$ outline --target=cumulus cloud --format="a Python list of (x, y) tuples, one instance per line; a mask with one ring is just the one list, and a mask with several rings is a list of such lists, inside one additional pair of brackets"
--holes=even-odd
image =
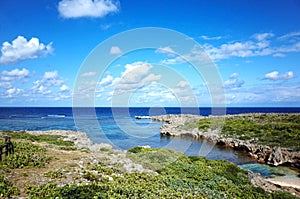
[(119, 93), (130, 92), (137, 89), (137, 88), (142, 87), (160, 79), (162, 75), (156, 75), (152, 73), (148, 73), (152, 67), (152, 65), (148, 63), (142, 62), (136, 62), (132, 64), (126, 64), (125, 67), (126, 70), (123, 72), (121, 77), (117, 79), (116, 84), (115, 93)]
[(241, 87), (243, 87), (241, 86), (245, 83), (244, 80), (241, 80), (237, 77), (239, 77), (239, 74), (237, 73), (232, 73), (229, 78), (229, 80), (227, 80), (223, 83), (223, 87), (226, 88), (233, 89), (237, 89)]
[(108, 75), (100, 81), (99, 84), (100, 87), (105, 87), (112, 84), (112, 83), (114, 79), (111, 75)]
[(280, 80), (288, 80), (294, 78), (294, 75), (292, 71), (289, 71), (281, 75), (280, 75), (278, 71), (275, 71), (265, 74), (264, 79), (266, 79), (275, 81)]
[(210, 56), (212, 58), (216, 60), (221, 59), (226, 59), (232, 57), (240, 57), (244, 58), (245, 57), (260, 56), (269, 55), (273, 53), (274, 52), (273, 50), (269, 48), (269, 41), (265, 40), (263, 40), (256, 42), (252, 41), (238, 42), (223, 44), (219, 47), (213, 47), (215, 46), (209, 44), (205, 44), (202, 46), (205, 52), (207, 52)]
[(2, 71), (0, 75), (0, 79), (3, 81), (11, 81), (24, 79), (24, 78), (29, 76), (30, 72), (25, 68), (21, 69), (23, 70), (18, 69), (14, 69), (10, 71)]
[(97, 18), (98, 17), (100, 18), (105, 16), (111, 13), (115, 13), (119, 11), (119, 3), (118, 1), (106, 0), (63, 0), (59, 2), (58, 6), (58, 10), (61, 16), (65, 18), (69, 18), (88, 17), (93, 17)]
[(22, 36), (18, 36), (15, 40), (12, 41), (12, 43), (7, 42), (7, 41), (2, 44), (1, 51), (0, 64), (9, 64), (19, 62), (23, 60), (30, 59), (35, 59), (41, 56), (47, 55), (53, 51), (52, 44), (52, 43), (46, 45), (42, 43), (40, 43), (38, 38), (31, 38), (28, 42), (27, 39)]
[(234, 79), (238, 78), (239, 74), (237, 73), (233, 73), (230, 75), (230, 79)]
[(112, 46), (110, 50), (110, 54), (114, 54), (117, 55), (122, 54), (122, 53), (121, 49), (117, 46)]
[(22, 89), (16, 88), (11, 88), (6, 91), (7, 97), (7, 98), (11, 98), (19, 96), (23, 91)]
[[(243, 41), (237, 41), (229, 43), (225, 43), (217, 47), (207, 43), (203, 44), (202, 47), (205, 51), (212, 59), (216, 60), (227, 59), (233, 57), (240, 57), (242, 58), (258, 56), (265, 56), (272, 55), (275, 57), (283, 57), (286, 55), (283, 53), (296, 52), (300, 52), (300, 47), (299, 37), (300, 33), (298, 32), (293, 32), (278, 38), (281, 41), (289, 39), (290, 42), (287, 46), (285, 43), (277, 43), (275, 47), (271, 45), (271, 40), (275, 35), (272, 33), (261, 33), (252, 35), (249, 40)], [(299, 38), (299, 39), (295, 39), (295, 38)]]
[(58, 72), (56, 71), (48, 71), (50, 72), (45, 72), (43, 78), (46, 79), (54, 79), (58, 77)]
[(114, 77), (108, 74), (100, 80), (97, 84), (96, 89), (90, 92), (96, 92), (96, 96), (103, 98), (106, 98), (109, 102), (115, 95), (115, 99), (124, 94), (133, 93), (142, 88), (146, 86), (154, 83), (160, 79), (162, 75), (156, 75), (150, 71), (153, 66), (151, 64), (144, 62), (135, 62), (130, 64), (126, 64), (123, 72), (121, 72), (120, 76)]
[(64, 84), (60, 87), (60, 91), (62, 92), (66, 92), (70, 90), (69, 87)]
[(48, 71), (46, 72), (45, 72), (41, 79), (37, 80), (33, 83), (34, 85), (31, 89), (31, 90), (33, 93), (44, 94), (49, 94), (53, 92), (48, 88), (51, 87), (55, 87), (66, 88), (62, 85), (64, 84), (64, 80), (62, 80), (59, 76), (57, 71)]

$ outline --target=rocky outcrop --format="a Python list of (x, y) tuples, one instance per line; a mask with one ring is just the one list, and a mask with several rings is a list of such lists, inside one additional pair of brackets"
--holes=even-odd
[[(198, 119), (207, 118), (203, 116), (180, 114), (182, 115), (174, 115), (152, 116), (151, 119), (157, 121), (164, 122), (160, 130), (161, 135), (166, 136), (170, 136), (187, 137), (195, 139), (205, 139), (210, 142), (215, 144), (228, 146), (236, 150), (241, 150), (246, 151), (249, 155), (255, 159), (260, 163), (268, 164), (273, 166), (284, 165), (300, 168), (300, 152), (296, 151), (291, 151), (285, 148), (265, 146), (253, 144), (252, 143), (256, 141), (255, 139), (249, 140), (242, 140), (235, 138), (228, 138), (221, 135), (220, 132), (221, 129), (209, 129), (204, 132), (203, 131), (199, 131), (197, 127), (192, 127), (193, 123), (197, 124)], [(246, 115), (242, 114), (240, 115), (211, 116), (209, 117), (236, 117)], [(184, 128), (187, 126), (192, 126), (189, 128)]]
[(282, 152), (280, 147), (275, 147), (271, 150), (273, 151), (270, 153), (268, 158), (267, 161), (268, 164), (273, 164), (271, 165), (277, 166), (281, 164), (285, 161), (283, 157)]
[(90, 151), (95, 152), (99, 151), (103, 149), (112, 149), (112, 146), (108, 144), (104, 143), (96, 144), (91, 141), (88, 137), (86, 133), (81, 132), (77, 132), (68, 130), (50, 130), (46, 131), (26, 131), (26, 133), (36, 135), (46, 134), (53, 135), (59, 135), (64, 137), (63, 140), (66, 141), (70, 141), (74, 143), (78, 150), (79, 149), (87, 149)]
[(248, 177), (253, 185), (257, 187), (261, 187), (263, 189), (267, 191), (285, 191), (289, 192), (298, 197), (300, 197), (300, 189), (295, 186), (296, 185), (290, 186), (290, 185), (283, 182), (277, 182), (272, 179), (273, 178), (268, 178), (266, 179), (264, 178), (260, 175), (259, 174), (248, 171)]

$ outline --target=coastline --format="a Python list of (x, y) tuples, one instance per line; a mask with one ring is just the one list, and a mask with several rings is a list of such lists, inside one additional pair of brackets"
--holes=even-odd
[[(220, 133), (220, 129), (201, 131), (196, 127), (194, 129), (192, 124), (202, 119), (209, 118), (223, 119), (231, 117), (237, 117), (253, 115), (260, 115), (265, 113), (249, 113), (245, 114), (239, 114), (219, 116), (202, 116), (186, 114), (172, 115), (173, 114), (157, 116), (145, 116), (141, 117), (137, 116), (136, 119), (152, 119), (152, 120), (164, 123), (160, 129), (161, 136), (188, 137), (197, 140), (204, 139), (214, 144), (227, 146), (236, 150), (241, 150), (247, 152), (249, 156), (257, 160), (258, 163), (265, 164), (272, 166), (276, 166), (283, 165), (300, 169), (300, 151), (291, 151), (286, 148), (276, 147), (272, 147), (265, 145), (257, 145), (253, 144), (248, 140), (242, 140), (235, 138), (229, 138), (223, 137)], [(300, 192), (300, 181), (291, 180), (291, 179), (279, 176), (274, 178), (265, 178), (250, 172), (248, 176), (253, 184), (262, 187), (266, 190), (279, 188), (290, 192), (295, 193), (299, 196)], [(190, 125), (190, 129), (185, 128), (186, 125)]]
[[(96, 172), (93, 170), (89, 171), (89, 168), (97, 166), (99, 164), (104, 164), (110, 168), (114, 168), (117, 164), (117, 168), (127, 173), (133, 173), (137, 172), (142, 173), (147, 173), (155, 175), (159, 175), (155, 171), (145, 168), (140, 164), (133, 161), (127, 157), (127, 151), (112, 149), (111, 145), (102, 143), (100, 144), (94, 144), (84, 132), (77, 132), (66, 130), (50, 130), (48, 131), (27, 131), (17, 132), (36, 136), (43, 135), (56, 135), (63, 136), (63, 141), (69, 141), (74, 143), (77, 149), (72, 151), (68, 151), (62, 150), (51, 144), (42, 143), (34, 141), (34, 144), (43, 146), (54, 154), (55, 159), (53, 163), (48, 163), (49, 165), (42, 169), (42, 173), (40, 173), (39, 168), (26, 169), (26, 172), (33, 172), (31, 176), (24, 175), (24, 172), (19, 169), (19, 173), (14, 171), (11, 175), (9, 173), (10, 179), (16, 179), (16, 181), (13, 180), (14, 184), (20, 186), (21, 190), (25, 189), (24, 186), (29, 183), (44, 185), (48, 181), (46, 175), (61, 175), (65, 177), (58, 177), (58, 181), (54, 181), (51, 176), (50, 182), (56, 182), (60, 186), (79, 185), (82, 183), (87, 184), (92, 182), (86, 178), (84, 173)], [(284, 187), (288, 184), (282, 181), (280, 187), (278, 181), (270, 181), (263, 178), (259, 175), (248, 171), (248, 177), (254, 186), (263, 188), (266, 191), (286, 191), (300, 197), (300, 191), (291, 187)], [(109, 181), (113, 180), (117, 174), (113, 174), (112, 176), (102, 175), (101, 179), (106, 179)], [(92, 175), (101, 175), (101, 173), (96, 173)], [(76, 180), (69, 180), (74, 179), (74, 175)], [(52, 169), (54, 165), (55, 170)]]
[(148, 118), (157, 121), (164, 123), (160, 129), (160, 134), (163, 136), (188, 137), (197, 140), (204, 139), (214, 144), (227, 146), (236, 150), (241, 150), (247, 152), (252, 158), (256, 159), (258, 163), (266, 164), (272, 166), (276, 166), (283, 165), (293, 167), (300, 169), (300, 151), (292, 151), (287, 148), (277, 146), (271, 147), (267, 145), (259, 145), (251, 143), (257, 138), (253, 138), (250, 140), (242, 140), (237, 138), (227, 137), (221, 135), (221, 128), (212, 129), (208, 129), (204, 131), (198, 129), (197, 122), (202, 119), (212, 118), (218, 120), (221, 125), (223, 124), (222, 121), (226, 118), (231, 118), (256, 115), (257, 116), (266, 114), (260, 113), (251, 113), (249, 114), (239, 114), (219, 116), (202, 116), (185, 114), (177, 115), (172, 115), (152, 116)]

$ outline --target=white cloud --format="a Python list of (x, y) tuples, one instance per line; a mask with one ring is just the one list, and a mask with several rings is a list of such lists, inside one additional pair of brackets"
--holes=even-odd
[(152, 67), (152, 65), (148, 63), (142, 62), (136, 62), (134, 63), (125, 65), (125, 70), (120, 78), (117, 78), (118, 81), (114, 81), (116, 82), (115, 95), (117, 92), (117, 94), (126, 92), (130, 92), (137, 89), (137, 88), (142, 87), (146, 85), (148, 85), (155, 81), (159, 80), (161, 77), (161, 75), (157, 75), (150, 73), (149, 72), (149, 71)]
[(181, 88), (185, 88), (189, 86), (188, 82), (184, 81), (180, 81), (177, 85), (177, 87)]
[(273, 54), (273, 57), (276, 57), (281, 58), (287, 56), (285, 54), (281, 53), (277, 53)]
[(30, 59), (35, 59), (41, 56), (46, 55), (52, 52), (53, 51), (52, 44), (52, 43), (46, 45), (42, 43), (40, 43), (38, 38), (31, 38), (28, 42), (27, 39), (22, 36), (18, 36), (15, 40), (13, 40), (11, 44), (7, 41), (2, 44), (1, 51), (2, 54), (0, 58), (0, 64), (6, 64), (15, 63), (23, 60)]
[(14, 69), (10, 71), (2, 71), (0, 75), (0, 79), (3, 81), (11, 81), (24, 79), (24, 78), (29, 76), (30, 72), (25, 68), (21, 69), (23, 70), (18, 69)]
[(36, 91), (35, 89), (36, 93), (37, 93), (45, 95), (53, 93), (52, 92), (52, 91), (48, 89), (48, 88), (43, 85), (39, 85), (41, 86), (37, 87)]
[(105, 87), (112, 84), (112, 83), (114, 79), (111, 75), (108, 75), (100, 81), (99, 84), (100, 87)]
[(300, 31), (296, 31), (298, 32), (292, 32), (284, 35), (280, 37), (278, 37), (278, 40), (290, 40), (292, 41), (300, 39)]
[(9, 98), (17, 97), (24, 91), (22, 89), (16, 88), (11, 88), (6, 91), (8, 99)]
[(265, 33), (255, 34), (250, 37), (251, 39), (244, 41), (238, 41), (229, 43), (225, 43), (217, 47), (207, 43), (202, 45), (202, 47), (207, 54), (213, 59), (216, 60), (227, 59), (233, 57), (242, 57), (240, 58), (259, 56), (265, 56), (272, 55), (275, 57), (283, 57), (286, 55), (283, 53), (296, 52), (300, 52), (300, 44), (299, 39), (295, 39), (300, 33), (294, 32), (281, 37), (282, 38), (278, 40), (284, 40), (290, 38), (294, 38), (289, 41), (293, 42), (288, 45), (282, 44), (278, 44), (275, 46), (271, 46), (271, 40), (274, 35), (273, 33)]
[(202, 46), (205, 52), (207, 52), (213, 60), (226, 59), (232, 57), (243, 57), (241, 58), (247, 57), (258, 56), (269, 55), (273, 53), (274, 52), (273, 50), (269, 48), (269, 41), (263, 40), (262, 41), (254, 42), (255, 41), (238, 42), (223, 44), (218, 48), (215, 47), (209, 44), (206, 44)]
[(96, 92), (95, 96), (99, 99), (105, 99), (110, 102), (112, 99), (119, 101), (123, 103), (121, 98), (122, 98), (124, 94), (133, 94), (147, 86), (154, 84), (157, 81), (161, 79), (161, 75), (157, 75), (151, 72), (152, 65), (148, 63), (144, 62), (135, 62), (130, 64), (126, 64), (124, 68), (125, 68), (123, 72), (121, 72), (120, 76), (114, 77), (112, 75), (108, 75), (102, 78), (97, 84), (96, 89), (90, 92), (94, 93)]
[(289, 105), (297, 103), (300, 101), (300, 91), (299, 82), (295, 83), (281, 82), (276, 82), (269, 84), (260, 84), (252, 85), (249, 87), (244, 87), (238, 90), (227, 90), (226, 95), (228, 104), (239, 105), (253, 105), (253, 104), (261, 106), (273, 104), (271, 105), (278, 105), (276, 104), (282, 105), (284, 104)]
[(259, 41), (261, 41), (265, 40), (274, 36), (274, 34), (272, 33), (258, 33), (251, 36), (253, 37), (253, 38)]
[(238, 73), (232, 73), (229, 78), (229, 80), (227, 80), (223, 83), (223, 87), (229, 89), (234, 89), (232, 90), (238, 89), (245, 83), (244, 80), (242, 80), (238, 79), (239, 75)]
[(117, 55), (122, 54), (122, 53), (121, 49), (117, 46), (112, 46), (110, 50), (110, 54), (114, 54)]
[(35, 94), (39, 94), (46, 95), (50, 94), (53, 92), (49, 89), (57, 87), (62, 91), (61, 88), (65, 89), (66, 88), (64, 85), (64, 80), (62, 80), (59, 76), (58, 71), (48, 71), (46, 72), (45, 72), (41, 79), (37, 80), (34, 82), (32, 83), (34, 84), (32, 88), (31, 87), (31, 92)]
[(55, 101), (59, 101), (65, 99), (71, 98), (71, 96), (69, 95), (61, 94), (61, 93), (55, 97), (54, 98)]
[(165, 46), (167, 47), (161, 47), (159, 48), (154, 52), (159, 53), (166, 54), (170, 56), (172, 56), (176, 55), (176, 52), (169, 46)]
[(58, 77), (58, 72), (56, 71), (48, 71), (50, 72), (45, 72), (43, 78), (46, 79), (54, 79)]
[(162, 60), (161, 63), (163, 64), (170, 65), (184, 63), (185, 61), (182, 57), (178, 56), (177, 57), (169, 59)]
[(2, 88), (7, 89), (12, 87), (12, 84), (9, 82), (0, 82), (0, 88)]
[(66, 92), (70, 90), (69, 87), (64, 84), (60, 87), (60, 91), (62, 92)]
[(281, 53), (296, 52), (300, 52), (300, 42), (296, 42), (298, 43), (294, 43), (290, 45), (282, 46), (278, 47), (275, 52), (277, 53)]
[(153, 84), (146, 85), (142, 88), (137, 89), (133, 94), (131, 97), (130, 102), (131, 104), (136, 105), (149, 106), (158, 105), (162, 106), (165, 102), (167, 104), (171, 104), (174, 106), (178, 106), (177, 100), (174, 93), (173, 93), (172, 89), (169, 89), (159, 84), (157, 84), (153, 83)]
[(281, 75), (280, 75), (278, 71), (275, 71), (265, 74), (264, 79), (266, 79), (275, 81), (280, 80), (288, 80), (294, 78), (294, 75), (292, 71), (289, 71)]
[(238, 78), (239, 74), (237, 73), (233, 73), (230, 75), (230, 79), (234, 79)]
[(119, 3), (118, 1), (106, 0), (63, 0), (59, 2), (58, 6), (58, 10), (61, 16), (65, 18), (69, 18), (88, 17), (103, 17), (109, 14), (110, 13), (115, 13), (119, 11)]
[(92, 77), (96, 75), (96, 72), (86, 72), (82, 74), (81, 73), (81, 77)]
[(223, 38), (224, 37), (219, 36), (213, 37), (209, 37), (205, 35), (200, 36), (201, 39), (206, 40), (219, 40)]

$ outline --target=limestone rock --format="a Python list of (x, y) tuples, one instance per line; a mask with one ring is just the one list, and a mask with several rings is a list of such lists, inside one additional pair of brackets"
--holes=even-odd
[(284, 159), (283, 161), (283, 157), (282, 152), (280, 147), (275, 147), (271, 150), (273, 151), (271, 152), (267, 161), (267, 165), (268, 164), (272, 165), (277, 166), (283, 163)]

